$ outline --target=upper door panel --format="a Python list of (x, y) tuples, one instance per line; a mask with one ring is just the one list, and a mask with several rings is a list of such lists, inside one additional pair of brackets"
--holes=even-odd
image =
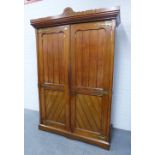
[(88, 23), (72, 25), (71, 28), (71, 38), (72, 42), (71, 46), (72, 58), (71, 56), (72, 64), (71, 62), (72, 68), (72, 75), (73, 73), (72, 80), (72, 84), (75, 86), (82, 87), (103, 88), (108, 89), (109, 87), (109, 72), (110, 56), (110, 52), (108, 52), (110, 47), (108, 36), (109, 31), (110, 27), (106, 26), (104, 22), (98, 22), (96, 23)]
[(47, 33), (43, 35), (43, 43), (44, 61), (44, 82), (48, 83), (63, 84), (64, 82), (64, 34), (63, 32), (59, 32), (57, 33)]
[(65, 49), (67, 45), (68, 47), (69, 35), (69, 26), (58, 26), (60, 27), (49, 28), (40, 30), (42, 34), (42, 43), (43, 61), (43, 75), (42, 73), (43, 79), (43, 83), (60, 84), (64, 84), (65, 82), (65, 71), (67, 72), (65, 68), (66, 64), (66, 59), (67, 53), (65, 53), (66, 49)]

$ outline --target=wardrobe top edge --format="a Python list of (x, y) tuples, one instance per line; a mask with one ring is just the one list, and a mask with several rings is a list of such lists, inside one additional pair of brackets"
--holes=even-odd
[(69, 7), (65, 8), (62, 14), (55, 16), (51, 16), (35, 19), (31, 19), (30, 22), (33, 27), (37, 29), (39, 28), (43, 28), (57, 26), (71, 24), (81, 23), (90, 22), (100, 21), (111, 20), (116, 20), (116, 25), (117, 27), (120, 23), (120, 7), (118, 6), (114, 7), (108, 8), (102, 8), (90, 10), (76, 12), (71, 8)]

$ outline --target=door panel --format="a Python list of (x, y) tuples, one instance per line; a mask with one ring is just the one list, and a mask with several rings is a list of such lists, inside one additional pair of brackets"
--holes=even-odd
[[(72, 25), (72, 31), (71, 29), (72, 37), (72, 47), (71, 45), (72, 51), (71, 49), (73, 57), (74, 57), (72, 62), (75, 66), (74, 72), (75, 76), (75, 83), (73, 82), (77, 86), (82, 86), (100, 88), (109, 88), (109, 70), (109, 66), (107, 66), (107, 63), (109, 63), (109, 52), (107, 52), (108, 48), (108, 43), (107, 36), (109, 32), (107, 28), (103, 25), (101, 25), (105, 23), (101, 22), (100, 23), (80, 24)], [(74, 62), (74, 58), (75, 60), (75, 65)]]
[(44, 61), (44, 82), (46, 83), (63, 84), (64, 82), (64, 47), (64, 33), (62, 32), (58, 32), (60, 33), (47, 33), (43, 34), (43, 43)]
[(69, 65), (68, 67), (69, 61), (69, 26), (59, 26), (61, 27), (57, 27), (42, 29), (39, 30), (41, 42), (42, 44), (40, 52), (42, 52), (42, 57), (40, 62), (43, 67), (41, 71), (41, 79), (43, 79), (39, 81), (40, 90), (42, 90), (42, 93), (40, 94), (41, 98), (41, 106), (42, 112), (44, 115), (42, 122), (43, 124), (48, 125), (66, 130), (70, 130), (70, 119), (69, 114), (70, 116), (69, 103), (69, 84), (68, 79)]
[(71, 26), (71, 112), (72, 110), (71, 117), (71, 124), (72, 132), (89, 136), (89, 137), (93, 137), (97, 134), (100, 137), (108, 137), (108, 132), (106, 129), (110, 118), (109, 117), (108, 113), (110, 106), (109, 96), (111, 95), (111, 88), (110, 81), (111, 77), (110, 72), (111, 64), (110, 60), (112, 55), (111, 54), (110, 44), (111, 40), (111, 26), (107, 26), (105, 22), (95, 22), (97, 23), (92, 23), (76, 24)]
[(46, 115), (46, 121), (51, 121), (58, 122), (64, 124), (65, 124), (66, 121), (65, 116), (65, 97), (64, 92), (55, 91), (49, 90), (45, 90), (45, 99)]
[(100, 132), (100, 128), (101, 122), (100, 124), (101, 118), (101, 108), (102, 101), (101, 97), (77, 94), (76, 97), (76, 118), (75, 127), (81, 129), (87, 130), (95, 132)]

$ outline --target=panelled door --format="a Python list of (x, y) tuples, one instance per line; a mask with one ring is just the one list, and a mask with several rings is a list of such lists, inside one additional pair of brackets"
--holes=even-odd
[(39, 83), (40, 102), (41, 102), (40, 106), (41, 114), (41, 123), (47, 125), (65, 130), (69, 130), (70, 128), (69, 97), (68, 73), (69, 50), (69, 37), (70, 39), (69, 32), (69, 26), (57, 26), (59, 27), (46, 28), (38, 30), (38, 49), (39, 53), (38, 53)]
[(113, 51), (110, 46), (112, 38), (111, 27), (112, 22), (107, 22), (84, 23), (80, 24), (71, 25), (71, 128), (73, 133), (81, 136), (81, 135), (92, 138), (102, 139), (107, 138), (109, 133), (110, 117), (109, 111), (111, 104), (109, 97), (111, 96), (111, 82), (112, 76), (111, 71), (112, 69)]

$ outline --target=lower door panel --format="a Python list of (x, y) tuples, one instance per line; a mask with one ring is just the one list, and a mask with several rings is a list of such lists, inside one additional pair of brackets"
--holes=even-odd
[(99, 140), (103, 140), (108, 142), (108, 129), (107, 127), (109, 126), (108, 121), (108, 113), (107, 113), (109, 106), (108, 101), (109, 103), (109, 99), (108, 95), (100, 96), (91, 95), (81, 94), (73, 94), (71, 98), (72, 98), (72, 102), (71, 107), (72, 107), (71, 120), (71, 124), (72, 132), (78, 135), (82, 135), (84, 137)]
[(101, 125), (101, 110), (102, 106), (101, 99), (102, 101), (101, 97), (77, 94), (76, 96), (75, 103), (75, 128), (81, 130), (85, 130), (85, 132), (92, 133), (90, 132), (94, 133), (93, 132), (97, 134), (100, 133)]
[(44, 123), (48, 125), (52, 125), (56, 127), (60, 127), (65, 129), (66, 125), (66, 103), (65, 96), (64, 92), (55, 91), (51, 90), (45, 90), (45, 108), (46, 118), (44, 122)]

